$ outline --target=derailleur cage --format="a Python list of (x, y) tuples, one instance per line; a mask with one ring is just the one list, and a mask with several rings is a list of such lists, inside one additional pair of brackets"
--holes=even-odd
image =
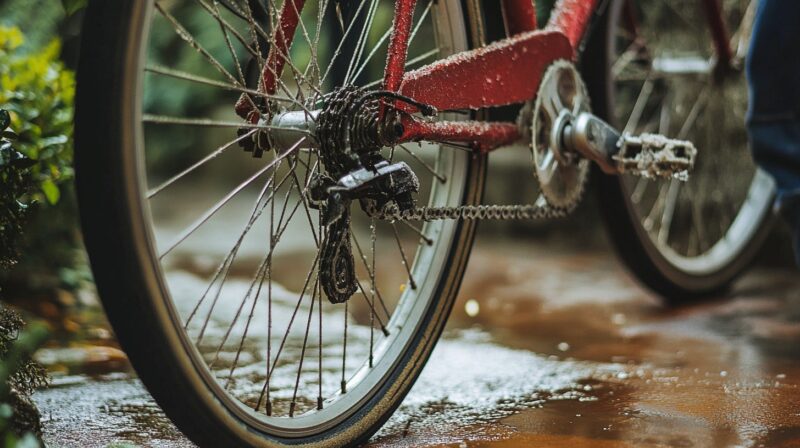
[(386, 160), (376, 163), (373, 168), (359, 168), (348, 173), (335, 182), (332, 178), (324, 174), (317, 175), (312, 181), (309, 198), (310, 206), (321, 211), (321, 220), (326, 229), (326, 233), (322, 243), (320, 265), (320, 284), (331, 303), (343, 303), (357, 291), (358, 285), (355, 273), (353, 254), (350, 245), (350, 205), (353, 200), (359, 200), (362, 208), (366, 211), (378, 205), (380, 207), (392, 201), (402, 210), (414, 208), (413, 194), (419, 190), (419, 180), (405, 162), (391, 164)]

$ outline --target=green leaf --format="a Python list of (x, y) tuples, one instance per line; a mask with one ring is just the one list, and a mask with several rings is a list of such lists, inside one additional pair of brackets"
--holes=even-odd
[(10, 116), (9, 112), (3, 109), (0, 109), (0, 131), (4, 130), (10, 126), (11, 119)]
[(88, 3), (88, 0), (61, 0), (64, 8), (67, 14), (67, 15), (71, 15), (80, 10), (86, 7)]
[(60, 198), (60, 190), (51, 179), (46, 179), (41, 183), (41, 188), (47, 199), (50, 204), (53, 205), (57, 203)]

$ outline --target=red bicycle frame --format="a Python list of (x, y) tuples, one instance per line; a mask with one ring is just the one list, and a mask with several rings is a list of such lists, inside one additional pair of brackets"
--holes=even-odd
[[(545, 69), (557, 60), (575, 60), (580, 45), (595, 11), (609, 0), (558, 0), (545, 29), (536, 30), (535, 0), (500, 0), (508, 37), (483, 47), (457, 54), (409, 72), (405, 71), (408, 43), (416, 0), (396, 0), (394, 14), (394, 30), (391, 37), (382, 89), (400, 94), (443, 111), (486, 108), (525, 102), (535, 97)], [(397, 138), (397, 142), (415, 141), (464, 142), (485, 153), (521, 138), (516, 123), (467, 121), (450, 122), (446, 121), (431, 122), (418, 120), (409, 114), (401, 114), (402, 133)], [(276, 91), (278, 79), (289, 51), (290, 39), (294, 34), (305, 0), (285, 0), (280, 12), (276, 35), (262, 75), (261, 90), (270, 95)], [(702, 0), (717, 53), (717, 64), (728, 65), (731, 61), (731, 50), (719, 0)], [(638, 28), (631, 4), (626, 4), (625, 24), (634, 31)], [(394, 107), (414, 113), (413, 106), (398, 101)]]

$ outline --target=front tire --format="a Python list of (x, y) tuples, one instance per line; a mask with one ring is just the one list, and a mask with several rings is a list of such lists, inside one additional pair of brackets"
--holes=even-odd
[[(743, 115), (746, 109), (746, 89), (742, 73), (726, 87), (713, 86), (711, 73), (702, 79), (671, 79), (666, 75), (652, 83), (651, 68), (645, 80), (634, 87), (623, 85), (634, 76), (612, 72), (619, 67), (625, 31), (622, 16), (629, 1), (614, 0), (599, 19), (588, 45), (583, 65), (596, 113), (617, 126), (636, 133), (657, 130), (647, 128), (647, 123), (637, 125), (625, 122), (638, 101), (642, 104), (641, 116), (658, 108), (649, 96), (642, 103), (639, 88), (649, 81), (651, 93), (662, 83), (665, 97), (694, 82), (702, 89), (711, 89), (724, 117), (710, 123), (682, 127), (669, 124), (671, 119), (687, 119), (692, 107), (661, 103), (663, 120), (653, 125), (673, 137), (688, 138), (697, 144), (699, 165), (682, 191), (666, 182), (642, 187), (641, 181), (620, 176), (606, 176), (596, 169), (593, 175), (601, 212), (611, 241), (622, 261), (640, 282), (673, 304), (721, 292), (749, 265), (770, 230), (772, 219), (771, 207), (775, 187), (766, 174), (755, 168), (747, 149)], [(696, 37), (679, 27), (680, 19), (662, 16), (650, 2), (635, 3), (634, 14), (645, 16), (638, 24), (643, 30), (639, 34), (657, 37), (646, 49), (652, 67), (659, 54), (665, 62), (673, 54), (689, 60), (680, 38), (687, 39), (686, 47), (702, 52), (695, 60), (711, 60), (711, 38), (699, 33)], [(744, 177), (749, 186), (742, 192), (722, 191), (736, 198), (714, 204), (704, 193), (710, 186), (724, 191), (724, 179), (741, 183)], [(747, 2), (723, 2), (729, 15), (737, 14), (743, 25), (749, 19)], [(660, 199), (674, 197), (669, 219), (663, 219), (667, 212), (652, 213)], [(701, 227), (724, 226), (704, 243), (698, 243)], [(724, 218), (715, 212), (724, 207), (731, 207), (733, 216)], [(707, 139), (706, 130), (717, 134), (717, 146)], [(702, 11), (694, 1), (687, 8), (698, 9), (695, 18), (703, 19)], [(744, 39), (736, 49), (742, 59), (747, 45)], [(662, 191), (648, 193), (654, 198), (647, 204), (647, 188)], [(683, 241), (669, 234), (684, 231)], [(701, 214), (708, 220), (702, 224), (695, 218)], [(684, 219), (682, 230), (672, 223)], [(691, 10), (675, 5), (675, 11)], [(658, 226), (666, 222), (666, 233)], [(740, 26), (743, 38), (746, 27)], [(706, 113), (711, 116), (717, 112), (710, 110)]]

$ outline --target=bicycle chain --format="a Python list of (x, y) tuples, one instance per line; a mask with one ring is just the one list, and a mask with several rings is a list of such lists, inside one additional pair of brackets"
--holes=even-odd
[(389, 203), (379, 210), (372, 204), (367, 204), (365, 210), (368, 216), (378, 219), (393, 221), (403, 221), (407, 220), (426, 221), (461, 219), (468, 220), (479, 220), (552, 219), (565, 217), (571, 213), (577, 204), (564, 208), (553, 207), (547, 204), (484, 205), (470, 205), (447, 207), (431, 207), (423, 206), (401, 211), (396, 204)]

